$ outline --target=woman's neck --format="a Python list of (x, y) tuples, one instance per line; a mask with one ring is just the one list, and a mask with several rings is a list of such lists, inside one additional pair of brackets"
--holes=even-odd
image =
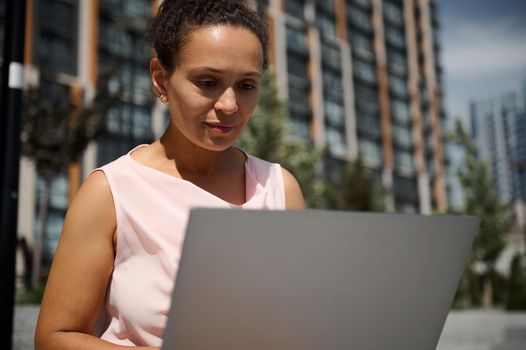
[(179, 131), (173, 124), (170, 124), (162, 136), (159, 141), (164, 157), (174, 163), (179, 173), (184, 177), (185, 173), (189, 175), (208, 175), (232, 166), (235, 162), (237, 153), (241, 154), (234, 149), (230, 148), (223, 151), (213, 151), (207, 150), (196, 145), (189, 140), (183, 135)]

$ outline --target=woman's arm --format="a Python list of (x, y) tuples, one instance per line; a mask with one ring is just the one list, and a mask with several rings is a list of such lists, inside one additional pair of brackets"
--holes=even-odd
[(302, 192), (300, 187), (296, 179), (289, 171), (284, 168), (282, 168), (284, 182), (285, 188), (285, 199), (286, 209), (305, 209), (305, 204)]
[(95, 326), (99, 313), (102, 308), (108, 283), (113, 269), (114, 257), (114, 248), (113, 239), (116, 226), (115, 212), (112, 195), (105, 175), (101, 172), (92, 173), (82, 186), (70, 207), (66, 216), (64, 226), (51, 269), (44, 296), (36, 329), (35, 346), (36, 350), (87, 350), (122, 349), (127, 347), (115, 345), (97, 338), (91, 335)]

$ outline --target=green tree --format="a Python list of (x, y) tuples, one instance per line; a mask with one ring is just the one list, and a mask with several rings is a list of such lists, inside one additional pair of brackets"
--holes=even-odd
[(385, 211), (383, 192), (379, 186), (375, 184), (370, 170), (365, 167), (360, 156), (356, 161), (347, 163), (340, 171), (333, 175), (333, 179), (326, 186), (326, 196), (328, 208), (337, 210), (360, 211)]
[[(494, 273), (495, 263), (505, 245), (504, 236), (509, 230), (511, 226), (513, 213), (511, 205), (502, 202), (491, 178), (488, 166), (477, 158), (476, 146), (463, 129), (461, 121), (457, 120), (453, 141), (462, 147), (465, 155), (463, 167), (459, 170), (458, 175), (463, 189), (466, 214), (480, 217), (481, 221), (479, 233), (475, 239), (473, 247), (472, 261), (483, 262), (485, 269), (481, 276), (483, 291), (483, 303), (486, 308), (492, 307), (492, 292), (491, 277)], [(473, 290), (476, 286), (472, 285), (467, 287)]]
[(111, 93), (108, 88), (110, 74), (105, 74), (98, 81), (94, 98), (87, 104), (74, 104), (69, 98), (63, 99), (52, 99), (46, 96), (41, 85), (28, 87), (24, 92), (24, 100), (22, 116), (22, 154), (34, 162), (37, 173), (43, 181), (43, 187), (40, 196), (38, 218), (39, 227), (36, 232), (33, 248), (31, 279), (31, 288), (39, 288), (41, 281), (43, 247), (51, 184), (54, 178), (71, 164), (76, 164), (90, 141), (96, 138), (102, 130), (104, 116), (108, 110), (119, 98), (119, 92)]
[(264, 75), (260, 83), (259, 99), (256, 108), (246, 129), (241, 136), (237, 144), (241, 148), (255, 156), (272, 162), (276, 162), (281, 164), (295, 175), (302, 189), (308, 207), (323, 207), (324, 181), (320, 178), (321, 168), (321, 152), (305, 141), (291, 138), (287, 139), (289, 127), (286, 104), (279, 98), (274, 73), (269, 70)]

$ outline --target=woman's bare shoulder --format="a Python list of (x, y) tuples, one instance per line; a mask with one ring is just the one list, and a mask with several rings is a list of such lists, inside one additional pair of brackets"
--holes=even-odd
[(74, 228), (73, 232), (81, 233), (87, 231), (86, 233), (103, 232), (112, 234), (116, 226), (116, 221), (115, 210), (110, 185), (103, 171), (97, 170), (89, 175), (80, 188), (69, 208), (66, 217), (64, 231), (67, 232), (69, 228)]
[(302, 192), (299, 184), (295, 177), (286, 169), (282, 167), (283, 178), (284, 182), (285, 192), (285, 197), (286, 209), (305, 209), (305, 204)]

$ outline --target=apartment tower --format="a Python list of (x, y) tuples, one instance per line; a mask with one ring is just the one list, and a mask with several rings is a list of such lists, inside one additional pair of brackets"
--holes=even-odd
[[(276, 73), (280, 96), (288, 102), (292, 137), (301, 138), (327, 150), (326, 165), (328, 171), (360, 156), (375, 178), (386, 190), (386, 203), (388, 211), (429, 213), (446, 211), (445, 156), (443, 151), (445, 114), (442, 103), (442, 71), (439, 59), (437, 5), (435, 0), (263, 0), (252, 2), (268, 21), (271, 38), (270, 42), (271, 64)], [(89, 146), (80, 164), (73, 165), (56, 178), (52, 185), (46, 229), (48, 257), (52, 255), (56, 245), (69, 199), (91, 170), (120, 156), (138, 144), (150, 142), (162, 132), (168, 116), (164, 106), (156, 102), (151, 93), (148, 66), (151, 51), (144, 39), (146, 24), (159, 5), (159, 0), (27, 0), (25, 66), (26, 84), (41, 84), (49, 98), (68, 100), (81, 104), (93, 98), (98, 77), (107, 72), (112, 72), (111, 86), (124, 91), (121, 101), (113, 107), (107, 115), (104, 134)], [(36, 229), (42, 183), (30, 162), (24, 158), (21, 163), (19, 233), (31, 244)], [(2, 9), (6, 0), (0, 0)]]

